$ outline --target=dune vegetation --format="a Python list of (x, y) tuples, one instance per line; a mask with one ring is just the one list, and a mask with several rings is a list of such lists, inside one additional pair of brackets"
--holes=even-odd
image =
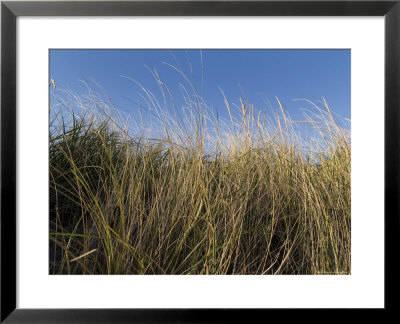
[(271, 115), (255, 109), (247, 100), (240, 99), (235, 107), (221, 92), (228, 118), (224, 120), (209, 108), (193, 87), (184, 92), (185, 109), (171, 108), (174, 101), (166, 85), (161, 85), (161, 100), (145, 89), (141, 89), (148, 109), (158, 121), (151, 127), (144, 122), (141, 127), (136, 127), (108, 100), (92, 91), (87, 96), (59, 95), (61, 90), (51, 91), (49, 139), (50, 233), (49, 274), (350, 274), (351, 214), (351, 147), (349, 127), (340, 127), (324, 99), (317, 104), (308, 102), (311, 111), (306, 113), (303, 120), (291, 120), (280, 100), (276, 99), (276, 113)]

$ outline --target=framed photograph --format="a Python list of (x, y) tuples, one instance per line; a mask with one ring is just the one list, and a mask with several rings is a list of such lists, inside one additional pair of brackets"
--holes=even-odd
[(394, 293), (399, 282), (395, 269), (399, 229), (399, 111), (400, 3), (389, 1), (1, 1), (1, 323), (70, 322), (140, 323), (145, 322), (232, 322), (281, 311), (357, 309), (395, 310)]

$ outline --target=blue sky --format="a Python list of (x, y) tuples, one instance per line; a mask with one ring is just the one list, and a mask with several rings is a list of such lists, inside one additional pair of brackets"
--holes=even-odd
[(178, 84), (185, 83), (184, 78), (167, 64), (175, 66), (182, 70), (194, 85), (200, 95), (204, 96), (206, 103), (219, 113), (220, 117), (228, 118), (220, 88), (223, 90), (229, 102), (239, 104), (239, 98), (245, 98), (258, 109), (269, 110), (271, 106), (275, 109), (279, 109), (275, 97), (280, 99), (285, 108), (294, 119), (301, 118), (301, 108), (311, 108), (308, 103), (291, 100), (303, 98), (318, 102), (324, 97), (333, 111), (343, 118), (351, 119), (350, 99), (351, 95), (351, 50), (201, 50), (123, 50), (50, 50), (50, 78), (56, 81), (57, 89), (68, 89), (80, 94), (87, 94), (87, 89), (80, 80), (88, 81), (94, 89), (93, 79), (104, 88), (118, 108), (126, 113), (135, 114), (138, 103), (142, 105), (141, 90), (135, 83), (120, 76), (122, 75), (135, 79), (160, 98), (160, 93), (157, 83), (149, 70), (155, 68), (172, 93), (178, 106), (184, 104)]

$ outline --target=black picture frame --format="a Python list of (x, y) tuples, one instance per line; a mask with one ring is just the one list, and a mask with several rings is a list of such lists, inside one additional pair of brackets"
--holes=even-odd
[[(397, 305), (396, 296), (399, 280), (395, 262), (398, 257), (400, 218), (399, 220), (400, 200), (399, 189), (400, 133), (400, 0), (362, 1), (292, 1), (264, 0), (260, 1), (64, 1), (1, 1), (1, 207), (1, 245), (0, 260), (1, 282), (1, 322), (10, 323), (98, 323), (146, 323), (161, 322), (165, 323), (226, 322), (237, 322), (245, 317), (250, 323), (285, 310), (257, 309), (93, 309), (16, 309), (16, 194), (17, 190), (16, 177), (16, 137), (17, 133), (16, 114), (16, 20), (17, 16), (385, 16), (385, 157), (385, 309), (376, 311), (382, 316), (382, 311), (395, 311)], [(304, 314), (304, 310), (293, 310), (300, 314)]]

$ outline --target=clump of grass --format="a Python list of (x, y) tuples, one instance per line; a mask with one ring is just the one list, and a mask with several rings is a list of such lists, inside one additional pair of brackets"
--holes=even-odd
[[(350, 177), (351, 151), (349, 130), (338, 126), (326, 102), (314, 107), (316, 112), (300, 122), (291, 120), (278, 98), (279, 113), (271, 120), (261, 113), (256, 114), (251, 104), (241, 100), (237, 105), (242, 114), (236, 120), (229, 103), (225, 101), (230, 118), (226, 122), (214, 115), (194, 90), (185, 92), (186, 111), (171, 113), (167, 101), (168, 88), (161, 88), (165, 102), (160, 104), (149, 91), (143, 88), (150, 112), (159, 117), (156, 127), (129, 128), (113, 105), (93, 94), (86, 98), (75, 98), (71, 109), (52, 107), (49, 140), (50, 166), (50, 273), (55, 274), (350, 274)], [(313, 128), (313, 138), (305, 141), (304, 132), (297, 129), (301, 125)]]

